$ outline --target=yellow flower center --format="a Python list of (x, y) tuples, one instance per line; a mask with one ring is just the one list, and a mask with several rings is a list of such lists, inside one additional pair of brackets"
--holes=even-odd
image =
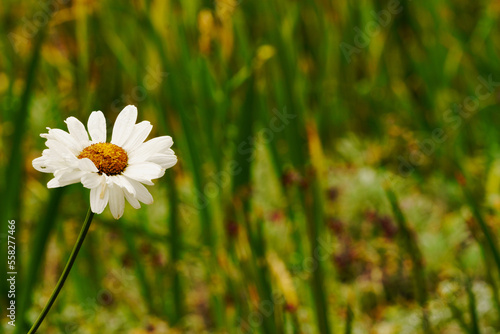
[(105, 174), (109, 176), (121, 174), (127, 166), (128, 160), (128, 156), (125, 150), (118, 146), (110, 143), (96, 143), (85, 148), (78, 156), (79, 159), (88, 158), (93, 162), (99, 171), (98, 174)]

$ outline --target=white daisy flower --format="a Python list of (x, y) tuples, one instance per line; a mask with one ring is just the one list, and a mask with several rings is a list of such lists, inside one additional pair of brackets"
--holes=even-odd
[(140, 208), (139, 202), (150, 205), (153, 201), (152, 196), (144, 185), (153, 185), (152, 180), (159, 178), (164, 175), (166, 169), (175, 165), (178, 159), (171, 147), (173, 143), (171, 136), (157, 137), (144, 142), (152, 129), (150, 122), (144, 121), (136, 124), (137, 110), (135, 106), (129, 105), (122, 110), (118, 116), (114, 126), (110, 143), (106, 143), (106, 121), (104, 115), (100, 110), (92, 112), (87, 122), (88, 135), (83, 124), (73, 116), (65, 120), (69, 133), (60, 129), (48, 129), (48, 133), (40, 136), (47, 139), (46, 144), (48, 148), (44, 150), (42, 156), (33, 160), (33, 167), (38, 171), (54, 174), (54, 178), (48, 182), (48, 188), (56, 188), (80, 182), (90, 190), (90, 202), (92, 212), (101, 214), (109, 202), (110, 211), (115, 219), (120, 218), (124, 212), (125, 198), (136, 209)]

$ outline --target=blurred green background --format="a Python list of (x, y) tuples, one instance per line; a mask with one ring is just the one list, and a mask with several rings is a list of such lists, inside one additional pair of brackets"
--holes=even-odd
[(22, 1), (3, 0), (0, 8), (1, 20), (0, 61), (0, 159), (1, 185), (0, 222), (2, 278), (6, 267), (7, 220), (15, 218), (17, 239), (16, 328), (6, 325), (7, 280), (0, 281), (2, 313), (0, 333), (25, 333), (50, 296), (77, 236), (89, 204), (89, 191), (78, 184), (59, 189), (46, 189), (50, 175), (35, 172), (30, 162), (43, 151), (45, 127), (66, 129), (64, 119), (73, 115), (85, 123), (92, 110), (103, 110), (110, 129), (119, 111), (129, 103), (139, 107), (139, 120), (149, 120), (154, 126), (151, 136), (172, 135), (179, 162), (150, 188), (156, 203), (134, 211), (128, 204), (123, 218), (115, 222), (108, 209), (96, 217), (69, 278), (39, 333), (493, 333), (500, 332), (500, 259), (498, 247), (500, 197), (499, 96), (500, 79), (498, 1), (312, 1), (253, 1), (239, 0), (193, 1), (94, 1), (90, 0)]

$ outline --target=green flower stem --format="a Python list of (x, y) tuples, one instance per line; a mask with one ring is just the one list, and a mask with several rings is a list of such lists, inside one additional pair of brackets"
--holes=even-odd
[(48, 313), (64, 284), (66, 279), (68, 276), (75, 261), (79, 251), (83, 243), (92, 221), (94, 214), (89, 207), (88, 212), (81, 230), (74, 247), (71, 253), (67, 263), (61, 275), (53, 292), (44, 308), (39, 316), (28, 333), (29, 334), (36, 333), (39, 327)]

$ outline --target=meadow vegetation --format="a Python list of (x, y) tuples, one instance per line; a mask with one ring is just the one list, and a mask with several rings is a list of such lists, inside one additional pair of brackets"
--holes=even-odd
[[(494, 1), (385, 1), (359, 0), (247, 1), (243, 0), (183, 1), (3, 0), (0, 9), (0, 134), (0, 164), (2, 199), (0, 204), (1, 268), (5, 272), (7, 255), (4, 242), (9, 220), (15, 219), (17, 240), (16, 325), (13, 329), (3, 315), (1, 333), (25, 333), (44, 305), (61, 272), (89, 206), (89, 191), (78, 184), (59, 189), (46, 189), (50, 176), (35, 171), (30, 162), (43, 151), (45, 127), (65, 129), (64, 119), (72, 115), (85, 122), (92, 111), (101, 110), (111, 122), (128, 103), (138, 106), (140, 120), (149, 120), (154, 126), (151, 136), (171, 135), (179, 162), (150, 188), (155, 202), (136, 211), (127, 204), (124, 217), (115, 222), (108, 209), (94, 218), (91, 229), (65, 286), (39, 333), (495, 333), (500, 331), (500, 256), (498, 251), (500, 196), (500, 115), (498, 108), (500, 77), (499, 3)], [(0, 281), (2, 306), (7, 299), (8, 281)]]

